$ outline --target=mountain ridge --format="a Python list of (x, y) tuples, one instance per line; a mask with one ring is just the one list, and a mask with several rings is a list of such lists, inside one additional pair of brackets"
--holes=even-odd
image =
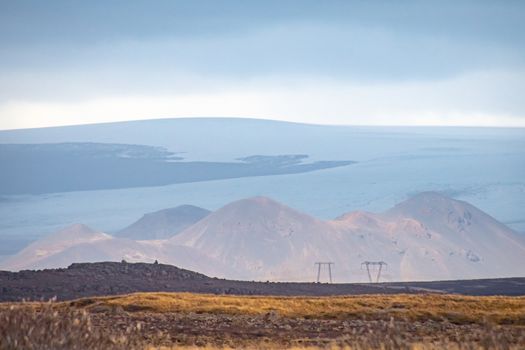
[(73, 263), (66, 268), (38, 270), (39, 271), (27, 270), (16, 272), (0, 271), (0, 302), (27, 300), (47, 300), (53, 298), (60, 300), (72, 300), (84, 297), (116, 295), (137, 292), (185, 292), (215, 294), (297, 296), (320, 296), (370, 294), (425, 293), (438, 293), (476, 295), (524, 295), (525, 278), (487, 279), (453, 281), (407, 282), (368, 284), (291, 283), (281, 283), (238, 281), (212, 278), (200, 273), (165, 264), (155, 264), (119, 262)]
[[(266, 197), (252, 197), (232, 202), (213, 212), (168, 239), (160, 240), (136, 241), (119, 238), (97, 242), (84, 242), (81, 248), (72, 246), (47, 258), (45, 267), (63, 266), (70, 259), (80, 263), (83, 256), (89, 261), (102, 260), (161, 261), (196, 270), (213, 276), (237, 279), (284, 281), (311, 281), (316, 279), (315, 262), (330, 261), (335, 263), (334, 277), (336, 281), (366, 282), (367, 276), (361, 265), (362, 261), (385, 261), (389, 264), (380, 277), (385, 281), (436, 280), (470, 278), (511, 277), (523, 274), (520, 268), (525, 261), (525, 245), (517, 233), (468, 203), (454, 200), (438, 193), (427, 192), (405, 200), (384, 213), (351, 212), (329, 221), (320, 220)], [(82, 255), (82, 251), (92, 251), (92, 255)], [(38, 267), (38, 262), (34, 262), (26, 267)], [(321, 278), (328, 279), (324, 269)]]
[(191, 205), (181, 205), (176, 207), (164, 209), (149, 213), (144, 214), (140, 219), (128, 226), (116, 232), (115, 237), (119, 237), (140, 240), (165, 239), (173, 236), (211, 213), (209, 210), (199, 207)]

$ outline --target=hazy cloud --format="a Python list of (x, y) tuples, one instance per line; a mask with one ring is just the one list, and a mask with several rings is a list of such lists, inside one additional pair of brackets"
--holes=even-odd
[[(478, 117), (494, 125), (520, 124), (524, 113), (521, 95), (525, 65), (525, 4), (519, 1), (429, 1), (263, 1), (67, 1), (19, 1), (0, 1), (0, 128), (80, 122), (88, 109), (90, 121), (188, 115), (257, 116), (290, 120), (363, 124), (388, 120), (388, 124), (475, 123)], [(134, 109), (110, 101), (127, 101), (126, 106), (141, 104)], [(285, 95), (289, 100), (280, 102)]]

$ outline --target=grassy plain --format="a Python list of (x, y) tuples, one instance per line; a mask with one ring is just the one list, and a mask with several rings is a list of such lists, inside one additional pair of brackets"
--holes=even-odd
[(254, 349), (409, 349), (414, 350), (433, 349), (523, 349), (525, 342), (525, 297), (475, 297), (455, 295), (424, 294), (416, 295), (370, 295), (335, 297), (268, 297), (171, 293), (137, 293), (119, 296), (86, 298), (64, 302), (0, 303), (0, 349), (192, 349), (196, 348), (213, 349), (247, 348)]
[(394, 318), (414, 321), (421, 320), (447, 320), (454, 323), (476, 323), (488, 321), (497, 324), (506, 324), (525, 325), (525, 297), (505, 297), (501, 296), (479, 297), (455, 295), (421, 294), (371, 295), (324, 297), (283, 297), (218, 295), (183, 293), (137, 293), (113, 297), (87, 298), (63, 304), (90, 309), (120, 307), (129, 312), (145, 311), (159, 313), (199, 313), (239, 315), (258, 315), (272, 312), (284, 317), (299, 318), (343, 319), (353, 318), (370, 319), (387, 319)]

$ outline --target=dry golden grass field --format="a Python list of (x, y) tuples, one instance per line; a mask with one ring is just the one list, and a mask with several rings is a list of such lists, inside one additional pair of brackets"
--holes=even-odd
[(428, 294), (369, 295), (336, 297), (271, 297), (194, 294), (190, 293), (137, 293), (122, 296), (110, 297), (86, 298), (64, 304), (88, 309), (97, 308), (110, 308), (121, 307), (125, 311), (135, 312), (140, 311), (159, 313), (190, 313), (201, 313), (239, 315), (258, 315), (274, 312), (284, 317), (300, 318), (341, 319), (355, 318), (374, 319), (390, 319), (390, 317), (414, 321), (429, 320), (447, 320), (454, 323), (474, 323), (489, 321), (498, 324), (508, 324), (525, 325), (525, 297), (504, 297), (496, 296), (486, 297)]
[[(371, 295), (336, 297), (267, 297), (195, 294), (185, 293), (137, 293), (119, 296), (86, 298), (71, 301), (50, 303), (0, 303), (0, 349), (141, 349), (202, 348), (217, 349), (240, 348), (269, 349), (293, 348), (310, 349), (525, 349), (525, 297), (479, 297), (429, 294), (407, 295)], [(37, 344), (52, 344), (46, 347)]]

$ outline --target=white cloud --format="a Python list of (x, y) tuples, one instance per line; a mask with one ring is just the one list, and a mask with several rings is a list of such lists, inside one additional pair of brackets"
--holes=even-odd
[(525, 90), (525, 72), (515, 73), (492, 71), (474, 73), (439, 81), (417, 82), (402, 82), (383, 84), (354, 84), (350, 82), (331, 80), (299, 80), (267, 79), (234, 84), (230, 82), (220, 90), (215, 89), (199, 93), (185, 93), (178, 92), (160, 95), (123, 95), (85, 100), (45, 102), (41, 101), (9, 101), (0, 105), (0, 129), (104, 122), (167, 117), (200, 117), (204, 116), (251, 117), (326, 124), (381, 125), (462, 125), (485, 126), (525, 126), (525, 103), (519, 93)]

